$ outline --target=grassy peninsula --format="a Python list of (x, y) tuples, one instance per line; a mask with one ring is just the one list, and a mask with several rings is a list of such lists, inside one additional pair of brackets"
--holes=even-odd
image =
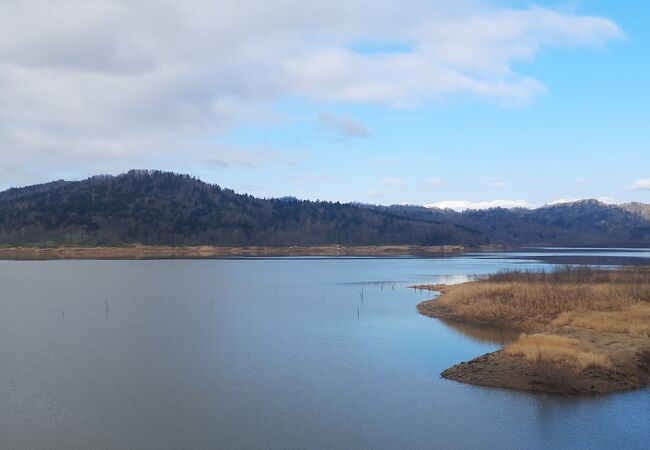
[(549, 272), (514, 271), (504, 272), (457, 285), (421, 285), (413, 287), (441, 292), (440, 297), (420, 303), (417, 310), (424, 315), (464, 322), (487, 324), (519, 330), (520, 338), (499, 350), (451, 367), (441, 374), (445, 378), (472, 384), (539, 392), (571, 394), (606, 393), (638, 388), (650, 384), (650, 268), (626, 268), (615, 270), (565, 267)]

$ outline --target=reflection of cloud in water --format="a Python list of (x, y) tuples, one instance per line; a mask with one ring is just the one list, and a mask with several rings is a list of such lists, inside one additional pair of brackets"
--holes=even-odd
[(370, 286), (383, 287), (395, 285), (396, 287), (399, 286), (418, 284), (446, 284), (450, 285), (464, 283), (476, 279), (476, 275), (458, 274), (441, 275), (439, 274), (419, 274), (415, 278), (425, 281), (424, 283), (416, 282), (412, 279), (406, 280), (395, 280), (357, 281), (337, 282), (332, 284), (343, 286)]
[(474, 277), (470, 275), (458, 274), (454, 275), (436, 275), (436, 284), (445, 284), (450, 285), (464, 283), (470, 281), (474, 279)]
[(476, 277), (475, 275), (461, 274), (418, 274), (416, 276), (418, 280), (422, 280), (423, 281), (416, 284), (458, 284), (474, 280)]
[(365, 281), (343, 282), (337, 282), (332, 284), (343, 286), (373, 286), (382, 287), (395, 285), (396, 286), (400, 285), (409, 284), (409, 282), (401, 280), (385, 280), (381, 281)]

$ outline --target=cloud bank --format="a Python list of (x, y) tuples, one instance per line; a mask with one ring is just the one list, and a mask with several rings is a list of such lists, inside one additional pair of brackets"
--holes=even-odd
[(351, 117), (338, 117), (325, 113), (319, 113), (318, 118), (318, 125), (325, 130), (337, 138), (341, 139), (360, 138), (369, 136), (370, 132), (363, 124)]
[[(89, 171), (163, 161), (238, 160), (214, 143), (223, 131), (239, 126), (276, 121), (273, 101), (294, 96), (318, 103), (338, 102), (371, 104), (400, 109), (459, 95), (486, 98), (505, 103), (529, 102), (545, 89), (542, 82), (517, 71), (515, 64), (533, 59), (543, 48), (598, 46), (624, 35), (616, 24), (604, 18), (569, 14), (538, 7), (512, 9), (495, 6), (485, 1), (389, 0), (310, 1), (222, 0), (217, 2), (206, 0), (9, 0), (2, 3), (0, 18), (0, 175), (6, 180), (65, 170)], [(367, 132), (363, 126), (327, 116), (323, 120), (345, 135), (360, 136)], [(244, 165), (257, 164), (244, 156)]]
[(381, 180), (381, 185), (385, 186), (396, 187), (402, 187), (406, 184), (403, 180), (395, 178), (385, 178)]
[(646, 179), (642, 179), (638, 180), (633, 183), (632, 190), (637, 191), (650, 191), (650, 178)]

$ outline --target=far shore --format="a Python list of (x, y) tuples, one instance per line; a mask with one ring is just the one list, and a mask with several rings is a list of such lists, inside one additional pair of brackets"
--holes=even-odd
[(464, 323), (489, 325), (521, 333), (519, 339), (509, 343), (501, 349), (458, 364), (441, 372), (443, 378), (475, 385), (554, 394), (604, 394), (641, 388), (650, 384), (650, 268), (620, 269), (609, 271), (590, 268), (565, 268), (549, 274), (525, 272), (508, 272), (457, 285), (417, 285), (411, 287), (439, 292), (440, 297), (420, 303), (417, 308), (421, 315)]
[(123, 246), (57, 246), (53, 247), (27, 246), (0, 247), (0, 259), (11, 260), (70, 259), (189, 259), (236, 257), (278, 257), (303, 256), (326, 257), (347, 256), (372, 257), (411, 256), (428, 256), (458, 254), (466, 252), (503, 250), (502, 246), (492, 246), (470, 247), (456, 245), (429, 246), (401, 245), (350, 246), (344, 245), (294, 246), (249, 246), (245, 247), (213, 246), (170, 246), (148, 245), (127, 245)]

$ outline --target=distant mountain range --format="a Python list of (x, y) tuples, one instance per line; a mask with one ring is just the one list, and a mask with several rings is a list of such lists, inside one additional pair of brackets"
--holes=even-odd
[(77, 182), (58, 181), (0, 192), (0, 245), (36, 244), (107, 245), (131, 243), (177, 245), (265, 245), (270, 246), (330, 244), (367, 245), (397, 244), (430, 245), (456, 244), (474, 246), (481, 244), (650, 247), (650, 205), (638, 203), (611, 205), (592, 200), (546, 206), (535, 209), (506, 209), (470, 210), (461, 212), (416, 206), (384, 206), (305, 201), (290, 197), (275, 199), (261, 199), (205, 183), (193, 177), (166, 172), (134, 170), (118, 176), (98, 176)]

